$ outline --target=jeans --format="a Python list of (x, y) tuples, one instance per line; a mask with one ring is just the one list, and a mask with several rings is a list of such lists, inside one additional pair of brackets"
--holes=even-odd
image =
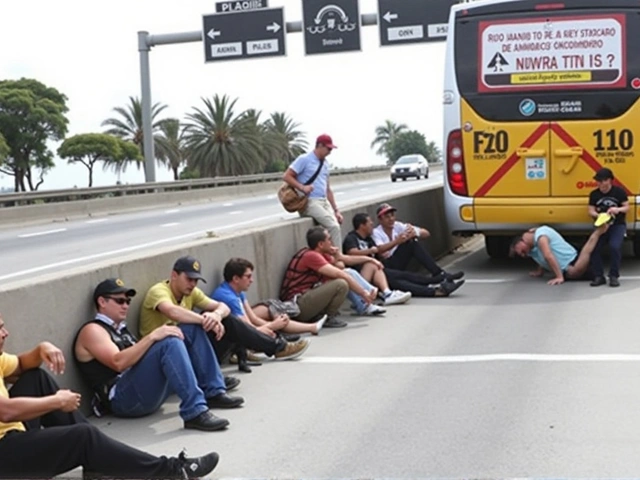
[(158, 410), (170, 394), (176, 393), (180, 399), (180, 416), (186, 421), (194, 418), (208, 409), (206, 399), (226, 391), (224, 380), (218, 361), (205, 332), (199, 324), (179, 324), (184, 336), (184, 340), (171, 336), (153, 344), (141, 359), (133, 366), (121, 374), (115, 386), (115, 392), (111, 401), (112, 412), (119, 416), (136, 417), (150, 414)]
[[(362, 297), (354, 292), (350, 289), (347, 295), (347, 297), (358, 314), (362, 314), (367, 310), (368, 305)], [(361, 276), (360, 273), (353, 269), (349, 268), (345, 268), (344, 271), (350, 275), (353, 279), (357, 281), (359, 285), (365, 289), (366, 291), (370, 292), (374, 287)]]
[(609, 276), (618, 278), (622, 254), (621, 250), (626, 232), (626, 224), (613, 224), (608, 229), (599, 239), (591, 257), (591, 269), (594, 276), (604, 276), (604, 270), (602, 256), (602, 249), (605, 243), (608, 242), (610, 254), (610, 265)]

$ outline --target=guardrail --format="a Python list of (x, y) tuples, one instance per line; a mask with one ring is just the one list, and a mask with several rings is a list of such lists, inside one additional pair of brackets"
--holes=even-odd
[[(165, 192), (215, 188), (216, 187), (281, 181), (283, 172), (264, 174), (209, 178), (135, 184), (118, 185), (102, 187), (78, 188), (56, 190), (14, 193), (0, 194), (0, 208), (45, 203), (56, 203), (92, 199)], [(331, 177), (360, 173), (388, 171), (388, 166), (363, 167), (331, 170)]]

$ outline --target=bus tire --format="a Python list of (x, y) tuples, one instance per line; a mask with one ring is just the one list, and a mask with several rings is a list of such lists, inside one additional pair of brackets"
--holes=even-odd
[(507, 258), (509, 254), (510, 238), (506, 236), (492, 235), (485, 235), (485, 248), (487, 253), (489, 257), (496, 259), (502, 259)]

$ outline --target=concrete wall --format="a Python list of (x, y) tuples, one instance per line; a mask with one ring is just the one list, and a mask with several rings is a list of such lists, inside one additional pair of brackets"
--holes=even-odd
[[(0, 310), (11, 334), (5, 346), (8, 352), (18, 353), (31, 348), (40, 341), (47, 340), (62, 348), (70, 365), (60, 380), (61, 385), (86, 392), (80, 385), (76, 370), (72, 364), (71, 344), (78, 327), (94, 315), (91, 297), (95, 285), (107, 277), (119, 277), (138, 291), (130, 310), (129, 324), (133, 332), (137, 332), (137, 317), (144, 294), (151, 285), (168, 277), (175, 259), (184, 254), (191, 254), (200, 260), (207, 282), (200, 287), (208, 294), (222, 279), (222, 266), (232, 256), (248, 258), (256, 267), (254, 284), (249, 294), (250, 303), (262, 298), (277, 297), (284, 270), (291, 256), (305, 244), (305, 233), (312, 225), (311, 219), (298, 219), (242, 232), (221, 238), (204, 238), (190, 243), (157, 249), (143, 255), (137, 254), (122, 257), (118, 263), (107, 261), (84, 267), (18, 281), (0, 287)], [(398, 209), (398, 219), (428, 228), (433, 233), (426, 245), (434, 256), (440, 256), (450, 251), (456, 241), (449, 235), (444, 215), (442, 186), (417, 193), (384, 198), (375, 203), (364, 203), (345, 210), (344, 235), (351, 229), (351, 219), (356, 212), (368, 212), (374, 219), (377, 203), (388, 201)]]

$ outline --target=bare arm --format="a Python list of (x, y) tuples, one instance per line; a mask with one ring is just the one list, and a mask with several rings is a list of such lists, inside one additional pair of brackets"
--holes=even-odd
[(547, 236), (542, 235), (538, 238), (537, 245), (540, 249), (552, 272), (555, 276), (555, 280), (564, 280), (564, 276), (556, 258), (551, 250), (549, 240)]
[(374, 246), (374, 247), (362, 250), (361, 250), (356, 247), (349, 249), (346, 253), (347, 255), (352, 256), (367, 256), (374, 255), (379, 252), (378, 251), (378, 247)]
[(157, 305), (156, 309), (172, 321), (179, 323), (203, 324), (203, 316), (190, 310), (184, 308), (169, 301), (162, 301)]
[(589, 205), (588, 208), (588, 212), (590, 216), (594, 219), (598, 217), (598, 213), (595, 206), (593, 205)]
[(333, 192), (331, 188), (329, 179), (327, 179), (327, 189), (326, 196), (327, 194), (327, 199), (329, 202), (334, 211), (334, 213), (338, 214), (339, 210), (335, 201), (335, 198)]
[(629, 210), (629, 202), (625, 200), (620, 207), (611, 207), (608, 212), (614, 214), (623, 213), (627, 213)]
[(42, 342), (33, 349), (18, 355), (19, 365), (15, 372), (12, 373), (12, 376), (20, 375), (24, 371), (40, 367), (44, 361), (52, 372), (58, 374), (64, 373), (65, 363), (64, 356), (59, 348), (49, 342)]
[(377, 252), (378, 254), (382, 254), (403, 243), (406, 239), (405, 235), (403, 234), (402, 234), (397, 236), (394, 240), (387, 242), (388, 243), (378, 244), (377, 247), (378, 251)]
[(305, 185), (299, 182), (297, 178), (297, 173), (293, 169), (289, 168), (285, 171), (283, 177), (283, 181), (290, 185), (290, 186), (307, 194), (309, 194), (314, 188), (310, 185)]
[(77, 409), (80, 404), (80, 394), (68, 390), (59, 390), (56, 394), (43, 397), (20, 397), (12, 398), (0, 397), (0, 422), (7, 423), (11, 422), (26, 421), (36, 418), (56, 410), (61, 410), (67, 412), (71, 412)]

